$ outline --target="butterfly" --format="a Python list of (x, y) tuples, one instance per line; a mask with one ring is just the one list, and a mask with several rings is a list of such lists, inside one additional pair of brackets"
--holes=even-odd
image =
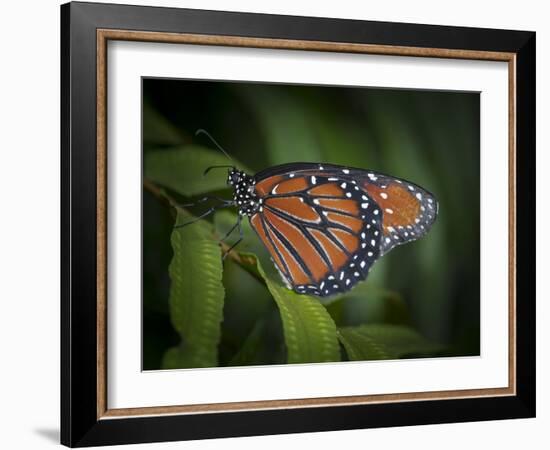
[[(375, 261), (397, 246), (421, 238), (429, 231), (436, 219), (439, 206), (433, 194), (412, 182), (373, 171), (330, 164), (304, 162), (278, 165), (250, 175), (232, 165), (209, 167), (205, 173), (216, 167), (228, 167), (227, 184), (233, 188), (233, 199), (224, 201), (223, 207), (234, 206), (238, 212), (238, 221), (226, 237), (238, 227), (241, 238), (231, 247), (230, 252), (242, 239), (241, 221), (245, 216), (270, 255), (286, 286), (298, 293), (326, 297), (345, 292), (366, 279)], [(224, 150), (208, 135), (217, 146), (226, 154)], [(202, 217), (216, 208), (210, 208)]]

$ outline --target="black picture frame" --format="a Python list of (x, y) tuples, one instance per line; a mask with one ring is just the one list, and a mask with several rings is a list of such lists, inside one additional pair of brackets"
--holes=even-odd
[[(535, 32), (317, 18), (88, 3), (76, 2), (61, 6), (61, 302), (61, 443), (70, 447), (320, 431), (535, 417), (535, 63)], [(97, 305), (97, 134), (97, 82), (96, 77), (97, 29), (130, 30), (326, 42), (515, 53), (516, 59), (516, 215), (516, 394), (508, 396), (310, 407), (284, 409), (148, 416), (110, 419), (98, 417), (97, 365), (98, 360)]]

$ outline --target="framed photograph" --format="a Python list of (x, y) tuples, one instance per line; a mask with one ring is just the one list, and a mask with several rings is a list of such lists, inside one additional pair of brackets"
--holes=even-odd
[(535, 32), (530, 32), (71, 2), (61, 7), (62, 105), (62, 194), (61, 441), (68, 447), (535, 417), (535, 170)]

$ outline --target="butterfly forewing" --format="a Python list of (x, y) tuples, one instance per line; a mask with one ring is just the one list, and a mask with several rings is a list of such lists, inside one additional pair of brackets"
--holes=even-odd
[[(272, 187), (291, 173), (294, 178), (298, 177), (325, 176), (330, 180), (335, 180), (356, 183), (380, 207), (383, 219), (382, 225), (383, 237), (381, 244), (381, 256), (396, 246), (418, 239), (428, 232), (437, 218), (438, 210), (438, 202), (433, 194), (412, 182), (373, 171), (328, 164), (302, 163), (292, 163), (272, 168), (256, 175)], [(346, 221), (357, 230), (359, 224), (350, 223), (350, 219), (336, 216), (333, 212), (331, 215), (335, 220)], [(315, 194), (320, 196), (328, 192), (321, 187)]]
[(344, 179), (318, 165), (311, 169), (277, 174), (257, 179), (256, 191), (262, 195), (262, 206), (250, 220), (253, 227), (265, 245), (286, 282), (298, 292), (326, 296), (349, 290), (358, 282), (366, 278), (371, 266), (380, 254), (382, 235), (382, 211), (357, 181)]

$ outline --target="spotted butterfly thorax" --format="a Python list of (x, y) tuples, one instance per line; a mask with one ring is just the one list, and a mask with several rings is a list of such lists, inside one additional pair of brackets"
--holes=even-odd
[(233, 167), (228, 171), (228, 183), (234, 190), (233, 200), (225, 203), (238, 207), (239, 229), (241, 217), (248, 217), (251, 225), (270, 254), (287, 287), (299, 293), (325, 297), (348, 291), (359, 282), (365, 280), (375, 261), (398, 245), (418, 239), (427, 233), (437, 217), (438, 204), (433, 195), (416, 184), (372, 171), (320, 163), (292, 163), (269, 168), (251, 176)]

